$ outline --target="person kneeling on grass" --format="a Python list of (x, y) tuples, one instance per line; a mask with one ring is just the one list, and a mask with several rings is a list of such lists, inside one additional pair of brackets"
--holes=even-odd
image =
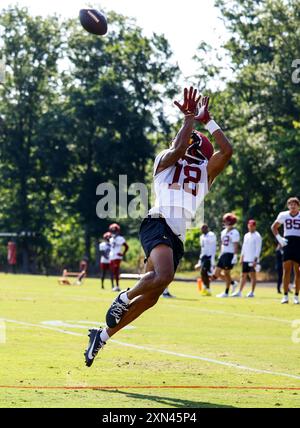
[[(149, 212), (147, 217), (143, 221), (140, 228), (140, 239), (146, 255), (146, 273), (132, 289), (121, 292), (113, 302), (106, 315), (107, 328), (89, 329), (89, 343), (85, 353), (86, 366), (90, 367), (100, 349), (106, 344), (107, 340), (138, 317), (145, 311), (156, 304), (161, 294), (172, 281), (180, 260), (185, 252), (183, 246), (187, 225), (195, 214), (197, 209), (203, 200), (216, 176), (224, 169), (232, 155), (232, 148), (220, 127), (211, 119), (208, 109), (209, 97), (202, 97), (200, 110), (197, 105), (201, 97), (197, 97), (197, 91), (192, 86), (189, 90), (185, 88), (183, 105), (175, 101), (176, 105), (184, 115), (184, 121), (183, 125), (169, 149), (163, 151), (156, 157), (154, 165), (154, 180), (156, 199), (155, 205)], [(205, 135), (193, 129), (195, 121), (204, 124), (206, 128), (213, 136), (219, 148), (218, 152), (214, 153), (213, 146)]]

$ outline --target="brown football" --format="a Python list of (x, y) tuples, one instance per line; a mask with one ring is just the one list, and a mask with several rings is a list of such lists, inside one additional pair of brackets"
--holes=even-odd
[(81, 9), (79, 13), (79, 16), (80, 22), (84, 29), (90, 33), (98, 35), (105, 35), (107, 31), (107, 21), (105, 15), (100, 12), (94, 9)]

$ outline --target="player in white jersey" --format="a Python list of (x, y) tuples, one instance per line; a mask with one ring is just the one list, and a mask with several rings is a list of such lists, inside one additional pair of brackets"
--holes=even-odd
[[(106, 275), (106, 271), (110, 273), (110, 262), (109, 258), (111, 247), (110, 242), (111, 234), (110, 232), (106, 232), (103, 236), (103, 241), (99, 244), (100, 260), (101, 280), (101, 286), (103, 290), (104, 288), (104, 280)], [(113, 287), (113, 280), (111, 277), (112, 283), (112, 289)]]
[(259, 269), (259, 263), (260, 255), (262, 247), (262, 239), (260, 234), (256, 229), (256, 221), (252, 219), (248, 221), (248, 232), (244, 236), (242, 248), (241, 253), (240, 262), (242, 265), (242, 270), (240, 282), (240, 289), (236, 292), (231, 295), (231, 297), (242, 297), (242, 291), (246, 283), (248, 275), (250, 275), (252, 289), (247, 295), (247, 297), (252, 298), (254, 297), (254, 293), (256, 286), (256, 273)]
[[(120, 233), (120, 226), (116, 223), (114, 223), (109, 226), (109, 230), (111, 234), (110, 242), (110, 255), (109, 253), (110, 266), (112, 282), (113, 291), (121, 291), (119, 286), (120, 266), (122, 260), (127, 251), (128, 251), (129, 247), (124, 237)], [(114, 279), (116, 281), (116, 285), (114, 288)]]
[(215, 258), (217, 241), (215, 233), (209, 230), (208, 224), (203, 224), (201, 228), (202, 233), (200, 237), (200, 241), (201, 251), (198, 264), (195, 267), (195, 269), (201, 268), (200, 271), (201, 279), (204, 286), (201, 292), (201, 295), (206, 296), (211, 296), (210, 287), (210, 278), (211, 272), (214, 268), (215, 262)]
[[(274, 235), (283, 249), (283, 276), (284, 296), (281, 302), (284, 304), (289, 302), (289, 296), (288, 298), (290, 280), (292, 269), (294, 269), (295, 279), (295, 290), (294, 303), (299, 305), (300, 275), (299, 266), (300, 268), (300, 202), (298, 198), (293, 197), (288, 199), (287, 203), (288, 211), (280, 212), (277, 218), (271, 228)], [(279, 233), (279, 228), (283, 225), (284, 227), (284, 238)]]
[[(175, 100), (175, 104), (184, 116), (184, 122), (180, 130), (172, 143), (171, 147), (158, 155), (154, 164), (154, 179), (156, 198), (155, 206), (149, 212), (148, 217), (143, 220), (140, 230), (140, 239), (146, 255), (146, 273), (132, 289), (120, 293), (118, 297), (114, 300), (106, 315), (106, 321), (108, 328), (91, 330), (89, 335), (90, 339), (85, 355), (87, 366), (91, 366), (96, 355), (103, 347), (109, 338), (142, 314), (146, 310), (155, 305), (163, 291), (172, 281), (179, 262), (184, 253), (183, 242), (185, 235), (186, 223), (195, 213), (216, 176), (224, 169), (232, 155), (232, 148), (226, 137), (218, 125), (211, 119), (208, 109), (209, 97), (203, 97), (198, 105), (200, 97), (197, 96), (197, 90), (184, 88), (184, 100), (182, 104)], [(220, 151), (213, 153), (213, 147), (208, 138), (194, 129), (194, 122), (202, 123), (214, 138)]]
[[(216, 297), (224, 298), (229, 296), (230, 285), (235, 286), (235, 281), (233, 281), (231, 275), (231, 271), (238, 260), (238, 251), (239, 247), (240, 235), (238, 231), (234, 226), (237, 222), (237, 218), (235, 214), (231, 213), (226, 213), (223, 217), (223, 223), (225, 227), (221, 233), (221, 251), (219, 259), (215, 270), (213, 275), (212, 275), (211, 279), (214, 280), (220, 277), (225, 279), (226, 286), (225, 291)], [(224, 272), (224, 276), (222, 275), (222, 271)]]

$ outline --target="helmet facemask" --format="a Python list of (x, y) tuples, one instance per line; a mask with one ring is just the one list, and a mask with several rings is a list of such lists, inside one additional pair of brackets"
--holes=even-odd
[(200, 135), (194, 131), (193, 131), (191, 135), (191, 136), (188, 149), (186, 151), (185, 156), (197, 161), (202, 160), (208, 160), (203, 154), (201, 151), (202, 139), (201, 135)]

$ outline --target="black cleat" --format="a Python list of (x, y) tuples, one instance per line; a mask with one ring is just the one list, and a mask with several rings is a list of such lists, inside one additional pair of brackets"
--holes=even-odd
[(169, 291), (164, 291), (162, 294), (163, 297), (168, 298), (175, 298), (174, 294), (173, 296)]
[(106, 315), (106, 323), (109, 328), (113, 328), (116, 327), (119, 322), (126, 311), (128, 311), (129, 305), (129, 304), (124, 303), (120, 298), (121, 294), (125, 292), (123, 290), (113, 302)]
[(101, 340), (100, 335), (102, 331), (101, 327), (100, 329), (90, 329), (88, 334), (89, 338), (89, 342), (88, 347), (85, 352), (84, 354), (85, 358), (86, 366), (89, 367), (93, 364), (94, 359), (98, 353), (101, 348), (102, 350), (103, 346), (107, 343)]

